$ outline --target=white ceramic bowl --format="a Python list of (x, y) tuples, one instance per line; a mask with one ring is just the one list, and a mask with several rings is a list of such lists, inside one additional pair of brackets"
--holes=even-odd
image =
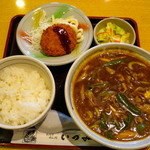
[[(34, 9), (25, 15), (20, 22), (17, 28), (16, 37), (17, 43), (19, 48), (23, 54), (29, 56), (34, 57), (38, 59), (47, 65), (52, 66), (57, 66), (67, 64), (73, 62), (78, 56), (89, 48), (92, 42), (93, 38), (93, 28), (91, 23), (89, 19), (85, 14), (84, 12), (83, 12), (79, 9), (71, 5), (66, 4), (62, 3), (47, 3), (49, 4), (42, 5), (37, 8)], [(46, 13), (46, 17), (49, 18), (53, 15), (61, 16), (61, 18), (66, 18), (72, 16), (77, 19), (80, 24), (84, 24), (89, 29), (85, 29), (83, 33), (84, 39), (81, 43), (79, 43), (76, 47), (70, 54), (61, 56), (59, 57), (52, 57), (44, 55), (39, 51), (32, 50), (31, 47), (31, 43), (27, 42), (22, 34), (22, 32), (29, 32), (32, 30), (33, 26), (33, 18), (34, 14), (38, 12), (40, 10), (44, 10)]]
[[(25, 66), (32, 71), (33, 69), (37, 71), (39, 74), (44, 80), (47, 88), (50, 89), (51, 93), (49, 93), (49, 101), (47, 105), (41, 114), (35, 118), (35, 119), (28, 122), (24, 124), (20, 125), (8, 125), (0, 122), (0, 128), (8, 129), (12, 129), (12, 130), (16, 129), (20, 129), (27, 128), (33, 126), (41, 121), (46, 117), (47, 113), (50, 109), (54, 101), (55, 95), (55, 84), (53, 76), (51, 72), (45, 64), (34, 58), (27, 56), (19, 55), (15, 55), (17, 56), (11, 56), (4, 58), (0, 60), (0, 70), (4, 68), (11, 67), (9, 66), (16, 65), (21, 65), (22, 69)], [(31, 92), (33, 92), (32, 90)]]
[(104, 137), (97, 134), (88, 128), (81, 119), (76, 111), (76, 109), (73, 103), (72, 95), (71, 92), (72, 80), (76, 70), (78, 69), (78, 67), (86, 58), (91, 56), (92, 54), (97, 52), (98, 51), (104, 50), (108, 48), (124, 48), (132, 51), (141, 55), (150, 61), (150, 54), (148, 51), (144, 50), (143, 49), (130, 44), (124, 44), (122, 43), (118, 44), (112, 43), (108, 43), (106, 44), (102, 44), (94, 47), (90, 49), (83, 54), (74, 62), (69, 71), (66, 79), (65, 88), (65, 98), (67, 107), (70, 114), (73, 119), (80, 129), (83, 131), (90, 137), (94, 140), (108, 147), (116, 149), (130, 149), (128, 150), (134, 149), (138, 149), (146, 147), (149, 145), (150, 145), (150, 137), (147, 137), (147, 138), (135, 141), (123, 142), (119, 141), (115, 141), (104, 138)]
[(98, 22), (94, 28), (94, 39), (96, 44), (100, 44), (97, 39), (97, 34), (99, 31), (101, 29), (107, 26), (105, 25), (109, 22), (113, 23), (125, 30), (126, 34), (127, 32), (130, 33), (129, 42), (128, 44), (134, 44), (136, 39), (136, 36), (134, 28), (126, 21), (123, 19), (115, 17), (108, 17), (110, 18), (106, 18)]

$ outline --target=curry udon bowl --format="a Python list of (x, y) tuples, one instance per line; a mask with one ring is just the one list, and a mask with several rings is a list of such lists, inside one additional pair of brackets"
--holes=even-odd
[(111, 148), (118, 149), (138, 149), (146, 147), (150, 144), (150, 99), (150, 53), (143, 49), (133, 45), (120, 43), (121, 44), (111, 43), (96, 46), (90, 49), (79, 57), (73, 64), (70, 69), (67, 76), (65, 86), (65, 94), (66, 104), (69, 112), (71, 116), (82, 131), (84, 132), (90, 137), (101, 144)]

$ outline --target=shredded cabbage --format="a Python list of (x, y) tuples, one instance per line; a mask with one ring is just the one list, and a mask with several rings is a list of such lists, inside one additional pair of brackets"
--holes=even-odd
[(54, 18), (54, 15), (50, 16), (52, 17), (47, 17), (46, 14), (47, 13), (43, 10), (41, 9), (35, 13), (32, 19), (33, 19), (33, 26), (32, 30), (27, 33), (29, 36), (27, 37), (30, 42), (31, 40), (31, 50), (40, 51), (41, 51), (40, 40), (41, 40), (41, 36), (43, 32), (43, 30), (44, 30), (49, 27), (55, 24), (60, 24), (60, 23), (64, 24), (68, 24), (69, 26), (73, 28), (76, 33), (77, 37), (77, 43), (78, 43), (82, 42), (84, 38), (83, 34), (83, 30), (82, 28), (78, 29), (78, 27), (79, 23), (77, 19), (76, 19), (72, 16), (69, 17), (64, 19), (65, 18)]

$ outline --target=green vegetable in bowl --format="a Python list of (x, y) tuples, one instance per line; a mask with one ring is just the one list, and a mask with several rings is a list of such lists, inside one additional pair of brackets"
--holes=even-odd
[(97, 35), (97, 39), (100, 44), (105, 43), (109, 43), (113, 42), (120, 43), (129, 43), (129, 39), (130, 33), (126, 32), (125, 31), (125, 30), (114, 23), (108, 22), (106, 26), (106, 27), (103, 28), (98, 31)]
[(116, 60), (105, 63), (104, 64), (103, 66), (109, 66), (113, 65), (124, 62), (126, 60), (124, 59), (118, 59), (120, 60)]
[(146, 124), (139, 123), (141, 124), (137, 124), (136, 129), (137, 127), (137, 131), (140, 135), (145, 133), (144, 132), (144, 131), (147, 126), (146, 125)]
[(125, 95), (122, 93), (118, 93), (117, 96), (117, 101), (124, 106), (134, 114), (139, 115), (142, 113), (130, 102), (126, 96), (127, 95)]

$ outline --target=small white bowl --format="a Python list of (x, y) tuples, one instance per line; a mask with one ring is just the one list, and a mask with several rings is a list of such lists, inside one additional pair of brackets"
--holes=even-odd
[[(89, 19), (86, 15), (86, 14), (76, 7), (74, 6), (62, 3), (58, 3), (54, 2), (56, 3), (50, 3), (42, 5), (32, 10), (25, 15), (19, 23), (18, 28), (17, 26), (16, 38), (18, 46), (21, 51), (24, 55), (30, 56), (36, 58), (44, 63), (49, 66), (58, 66), (70, 63), (74, 61), (79, 55), (85, 51), (90, 47), (93, 40), (93, 28), (91, 23)], [(31, 48), (31, 43), (24, 39), (24, 38), (21, 33), (24, 32), (24, 33), (28, 33), (32, 31), (33, 29), (33, 16), (40, 10), (44, 10), (46, 13), (46, 17), (47, 19), (51, 17), (52, 17), (52, 15), (56, 14), (60, 17), (58, 18), (64, 18), (64, 19), (69, 17), (72, 16), (76, 19), (77, 19), (80, 24), (88, 28), (84, 30), (83, 31), (84, 40), (81, 43), (77, 44), (75, 48), (71, 53), (66, 55), (60, 56), (55, 57), (49, 56), (44, 55), (41, 51), (35, 50)]]
[(115, 24), (125, 30), (126, 34), (127, 32), (130, 33), (129, 39), (129, 43), (127, 44), (134, 44), (136, 39), (136, 36), (134, 28), (126, 21), (124, 19), (113, 17), (108, 17), (110, 18), (106, 18), (98, 22), (94, 28), (94, 40), (97, 45), (100, 44), (97, 39), (97, 34), (99, 31), (101, 29), (105, 27), (106, 27), (107, 23), (110, 22)]
[[(55, 84), (53, 76), (51, 72), (45, 64), (34, 58), (27, 56), (19, 55), (15, 55), (17, 56), (11, 56), (4, 58), (0, 60), (0, 70), (11, 66), (20, 65), (20, 67), (24, 68), (25, 65), (26, 67), (27, 68), (31, 70), (29, 72), (33, 70), (37, 71), (41, 78), (43, 78), (45, 82), (46, 87), (50, 90), (49, 96), (49, 100), (46, 107), (45, 108), (41, 114), (35, 118), (35, 119), (28, 122), (24, 124), (20, 125), (8, 125), (0, 122), (0, 128), (9, 129), (13, 130), (18, 129), (28, 128), (35, 125), (41, 121), (46, 117), (47, 113), (50, 109), (54, 101), (55, 95)], [(35, 107), (36, 109), (36, 106)]]
[(84, 53), (74, 62), (69, 71), (66, 79), (65, 86), (65, 98), (67, 107), (70, 114), (73, 119), (78, 126), (83, 132), (94, 140), (100, 143), (101, 144), (114, 149), (122, 149), (126, 150), (137, 149), (146, 148), (144, 147), (150, 146), (150, 136), (146, 138), (138, 140), (132, 141), (121, 141), (111, 140), (99, 135), (93, 131), (88, 128), (87, 126), (80, 117), (75, 107), (72, 96), (73, 95), (72, 92), (71, 87), (72, 89), (72, 84), (73, 78), (81, 63), (82, 63), (88, 58), (99, 51), (107, 50), (107, 49), (111, 48), (122, 49), (126, 49), (130, 51), (138, 54), (142, 56), (148, 60), (149, 62), (150, 60), (150, 54), (149, 52), (138, 47), (130, 44), (120, 43), (106, 43), (108, 44), (104, 44), (98, 45), (90, 49)]

